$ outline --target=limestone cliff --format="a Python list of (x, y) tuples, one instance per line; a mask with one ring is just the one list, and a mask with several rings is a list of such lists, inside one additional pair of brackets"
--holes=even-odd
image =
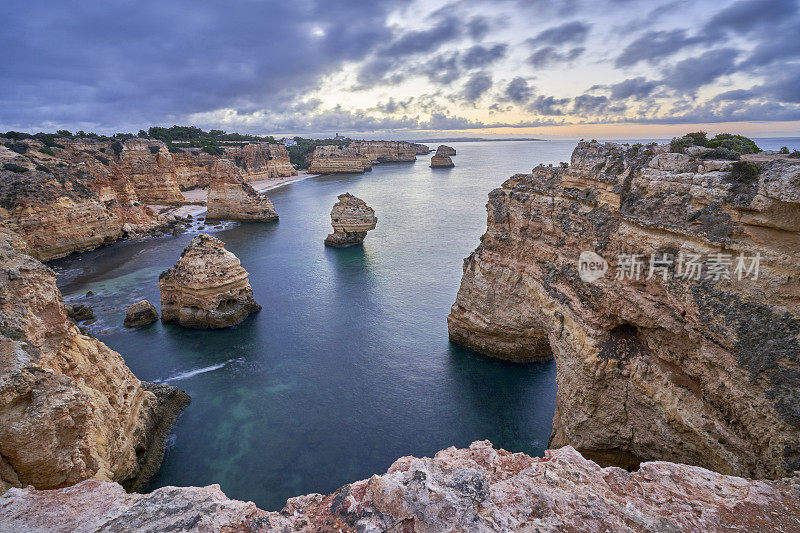
[(451, 168), (455, 166), (452, 160), (449, 156), (445, 155), (441, 155), (437, 153), (431, 157), (430, 168)]
[[(536, 167), (531, 174), (516, 175), (489, 194), (487, 231), (478, 247), (465, 261), (461, 287), (448, 319), (451, 340), (497, 357), (522, 361), (553, 356), (557, 365), (557, 403), (551, 446), (572, 445), (587, 455), (607, 463), (630, 466), (642, 460), (668, 460), (703, 466), (723, 473), (776, 479), (800, 468), (800, 295), (800, 163), (784, 158), (759, 163), (706, 160), (700, 155), (669, 153), (667, 146), (630, 146), (581, 142), (575, 150), (568, 168)], [(754, 257), (760, 258), (760, 271), (754, 275)], [(579, 272), (579, 258), (587, 261)]]
[(407, 162), (416, 161), (417, 147), (410, 143), (402, 141), (353, 141), (347, 148), (352, 151), (368, 158), (374, 164), (390, 162)]
[(453, 148), (449, 146), (445, 145), (441, 145), (437, 148), (436, 153), (437, 155), (446, 156), (455, 156), (457, 151)]
[(207, 203), (207, 218), (214, 220), (270, 221), (279, 219), (272, 203), (266, 194), (256, 192), (251, 185), (243, 181), (241, 177), (235, 174), (227, 176), (219, 174), (210, 181)]
[(330, 246), (345, 247), (362, 243), (368, 231), (376, 227), (377, 219), (373, 210), (362, 200), (348, 193), (338, 195), (338, 200), (334, 205), (331, 212), (331, 223), (334, 229), (333, 233), (328, 235), (324, 243)]
[(248, 281), (248, 274), (234, 254), (226, 250), (223, 241), (202, 233), (193, 239), (183, 252), (175, 266), (163, 272), (159, 278), (159, 287), (161, 294), (161, 319), (163, 323), (175, 322), (185, 327), (196, 328), (225, 328), (241, 323), (249, 314), (260, 310), (261, 306), (254, 301), (252, 289)]
[(91, 480), (59, 491), (13, 489), (0, 498), (0, 521), (12, 530), (35, 533), (112, 531), (345, 532), (475, 532), (652, 531), (796, 531), (800, 502), (800, 484), (797, 479), (766, 482), (726, 476), (697, 467), (663, 462), (646, 463), (634, 474), (618, 468), (601, 468), (569, 447), (547, 451), (542, 459), (495, 449), (487, 441), (474, 443), (467, 449), (447, 448), (431, 458), (400, 457), (386, 473), (346, 485), (329, 495), (311, 494), (289, 499), (281, 512), (264, 512), (252, 503), (227, 499), (217, 484), (205, 487), (163, 487), (149, 494), (127, 494), (116, 484)]
[(281, 144), (259, 143), (251, 143), (244, 146), (235, 148), (226, 148), (225, 157), (231, 159), (241, 171), (245, 181), (249, 182), (271, 178), (291, 176), (297, 173), (290, 161), (286, 147)]
[(65, 307), (55, 282), (55, 273), (38, 261), (15, 250), (27, 246), (16, 236), (0, 229), (0, 492), (9, 487), (33, 486), (42, 490), (69, 486), (89, 478), (118, 481), (131, 488), (139, 487), (157, 470), (163, 456), (163, 442), (180, 410), (188, 403), (188, 396), (170, 386), (151, 387), (139, 381), (126, 366), (121, 356), (96, 339), (82, 334), (67, 317)]
[(417, 155), (426, 155), (430, 153), (431, 151), (430, 147), (424, 144), (416, 143), (412, 143)]
[(311, 162), (308, 171), (313, 174), (356, 173), (363, 173), (372, 169), (372, 165), (371, 160), (367, 157), (349, 150), (343, 146), (332, 146), (317, 146), (311, 156)]

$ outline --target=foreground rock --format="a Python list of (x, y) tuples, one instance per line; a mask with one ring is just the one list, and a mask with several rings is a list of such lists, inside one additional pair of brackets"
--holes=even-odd
[(142, 326), (150, 324), (158, 320), (158, 313), (155, 307), (147, 300), (142, 300), (129, 305), (126, 310), (126, 316), (124, 320), (124, 326), (129, 328)]
[[(688, 154), (668, 153), (668, 146), (631, 146), (581, 142), (573, 153), (570, 168), (537, 167), (532, 173), (514, 176), (489, 195), (487, 231), (478, 247), (465, 261), (461, 287), (448, 319), (450, 339), (481, 352), (506, 359), (528, 360), (555, 357), (557, 368), (557, 404), (550, 446), (572, 445), (587, 456), (609, 464), (632, 466), (643, 460), (668, 460), (703, 466), (723, 473), (762, 478), (779, 478), (800, 469), (800, 290), (796, 275), (800, 268), (800, 164), (784, 160), (759, 163), (706, 160)], [(584, 252), (598, 254), (610, 263), (606, 274), (593, 281), (582, 281), (578, 260)], [(757, 280), (751, 268), (755, 256), (761, 257)]]
[(800, 484), (797, 479), (766, 482), (726, 476), (696, 467), (663, 462), (646, 463), (634, 474), (618, 468), (601, 468), (569, 447), (547, 451), (542, 459), (493, 449), (488, 441), (474, 443), (467, 449), (447, 448), (431, 458), (402, 457), (384, 474), (346, 485), (330, 495), (312, 494), (291, 498), (281, 512), (264, 512), (251, 503), (227, 499), (216, 484), (206, 487), (165, 487), (148, 494), (126, 494), (118, 485), (92, 480), (58, 491), (13, 489), (0, 498), (0, 522), (11, 530), (36, 532), (151, 531), (222, 531), (255, 532), (315, 531), (363, 532), (368, 531), (448, 532), (471, 531), (527, 531), (550, 532), (573, 531), (795, 531), (800, 510)]
[(452, 168), (455, 166), (452, 160), (449, 156), (445, 155), (440, 155), (437, 153), (431, 157), (430, 168)]
[(279, 219), (272, 203), (266, 194), (260, 194), (238, 176), (233, 175), (215, 177), (210, 183), (207, 204), (207, 219), (212, 220), (273, 221)]
[(436, 153), (437, 155), (446, 156), (455, 156), (457, 151), (453, 148), (449, 146), (443, 145), (441, 145), (437, 148)]
[(248, 281), (248, 274), (234, 254), (226, 250), (222, 241), (206, 234), (201, 234), (193, 239), (184, 250), (175, 266), (163, 272), (158, 280), (161, 294), (161, 322), (166, 323), (175, 322), (185, 327), (196, 328), (224, 328), (239, 324), (251, 313), (261, 310), (261, 306), (254, 301), (252, 289)]
[(33, 258), (17, 251), (27, 245), (17, 236), (0, 229), (0, 310), (0, 462), (0, 493), (9, 487), (33, 486), (40, 489), (51, 489), (69, 486), (89, 478), (118, 481), (130, 489), (140, 486), (159, 468), (163, 455), (163, 442), (180, 410), (188, 403), (188, 396), (174, 387), (161, 386), (151, 391), (130, 372), (120, 355), (92, 337), (83, 335), (67, 317), (65, 306), (56, 285), (54, 272)]
[(337, 196), (339, 201), (332, 207), (331, 218), (334, 232), (328, 235), (325, 241), (326, 246), (345, 247), (363, 243), (368, 231), (376, 227), (377, 219), (372, 208), (366, 205), (364, 201), (348, 193)]

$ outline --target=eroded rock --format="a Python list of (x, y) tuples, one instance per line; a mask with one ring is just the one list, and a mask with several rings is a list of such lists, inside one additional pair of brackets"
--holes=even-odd
[(207, 219), (212, 220), (274, 221), (278, 219), (278, 215), (272, 203), (266, 194), (256, 192), (251, 185), (243, 181), (241, 177), (235, 175), (221, 176), (213, 178), (210, 184), (207, 203)]
[(437, 153), (431, 157), (430, 168), (452, 168), (455, 166), (452, 160), (449, 156), (445, 155), (441, 155)]
[(161, 296), (161, 319), (163, 323), (175, 322), (185, 327), (196, 328), (224, 328), (239, 324), (250, 314), (262, 308), (254, 299), (247, 272), (234, 254), (226, 250), (223, 241), (203, 233), (194, 238), (184, 250), (175, 266), (160, 274), (159, 285)]
[(142, 300), (132, 304), (127, 307), (124, 322), (125, 327), (137, 327), (150, 324), (158, 320), (158, 313), (155, 307), (147, 300)]
[(327, 246), (343, 247), (361, 244), (364, 240), (368, 231), (376, 227), (377, 219), (373, 209), (367, 206), (365, 202), (349, 193), (338, 195), (338, 201), (333, 207), (331, 213), (331, 223), (334, 229), (333, 233), (328, 235), (324, 242)]
[(449, 146), (445, 145), (441, 145), (437, 148), (436, 153), (437, 155), (446, 156), (455, 156), (457, 151), (453, 148)]

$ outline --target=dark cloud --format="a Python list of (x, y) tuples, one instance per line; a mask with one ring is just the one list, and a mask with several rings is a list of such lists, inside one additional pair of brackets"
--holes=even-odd
[(606, 96), (598, 96), (587, 94), (583, 94), (573, 99), (573, 107), (571, 111), (574, 115), (585, 116), (602, 115), (612, 113), (621, 113), (626, 110), (626, 106), (621, 103), (615, 103)]
[(462, 58), (462, 65), (468, 69), (484, 67), (504, 57), (507, 51), (508, 45), (504, 44), (498, 44), (488, 48), (481, 45), (476, 45), (466, 50)]
[(729, 48), (706, 51), (700, 56), (685, 59), (666, 69), (662, 83), (679, 91), (691, 92), (716, 80), (721, 76), (735, 72), (735, 60), (739, 54), (738, 50)]
[(530, 100), (533, 94), (533, 88), (530, 87), (526, 79), (522, 77), (516, 77), (508, 84), (504, 91), (504, 98), (518, 104), (525, 104)]
[(712, 17), (704, 26), (702, 33), (709, 39), (715, 39), (726, 32), (731, 32), (739, 34), (744, 34), (771, 28), (781, 21), (791, 17), (797, 14), (798, 8), (796, 0), (740, 0), (725, 8)]
[(631, 66), (641, 61), (647, 61), (651, 63), (657, 63), (664, 60), (684, 48), (699, 43), (701, 39), (687, 36), (687, 31), (682, 29), (667, 31), (649, 31), (633, 41), (624, 48), (615, 61), (617, 67)]
[(546, 46), (535, 51), (528, 57), (527, 62), (537, 68), (545, 68), (554, 64), (563, 63), (575, 60), (585, 51), (585, 47), (576, 47), (566, 52), (559, 51), (556, 47), (550, 46)]
[(491, 76), (484, 73), (477, 73), (469, 78), (465, 84), (463, 92), (463, 98), (467, 101), (472, 103), (476, 101), (492, 87), (493, 83)]
[(619, 83), (610, 86), (611, 96), (614, 99), (623, 99), (630, 98), (641, 99), (650, 96), (657, 87), (659, 82), (648, 80), (643, 77), (638, 77), (625, 80)]
[(546, 96), (540, 95), (532, 102), (526, 108), (529, 112), (541, 115), (554, 116), (560, 116), (565, 114), (561, 107), (568, 103), (571, 100), (567, 98), (561, 99), (556, 98), (553, 96)]
[(573, 21), (549, 28), (541, 32), (527, 41), (530, 46), (535, 47), (540, 47), (544, 45), (551, 45), (555, 46), (567, 44), (578, 44), (584, 42), (592, 25), (577, 21)]
[(488, 32), (490, 28), (490, 24), (485, 18), (479, 17), (474, 17), (466, 24), (467, 31), (471, 38), (475, 40), (481, 40)]

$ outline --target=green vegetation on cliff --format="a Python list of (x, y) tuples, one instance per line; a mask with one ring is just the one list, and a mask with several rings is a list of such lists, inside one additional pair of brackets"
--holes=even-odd
[(676, 153), (684, 153), (687, 148), (694, 146), (704, 147), (713, 149), (700, 155), (705, 159), (721, 159), (738, 160), (741, 155), (761, 152), (762, 150), (758, 147), (754, 141), (744, 136), (726, 133), (717, 134), (713, 139), (708, 139), (706, 132), (701, 131), (688, 133), (682, 137), (678, 138), (673, 138), (670, 144), (670, 151)]
[(317, 146), (332, 145), (345, 146), (350, 145), (351, 139), (311, 139), (303, 138), (298, 136), (293, 138), (297, 145), (288, 146), (287, 149), (289, 153), (291, 163), (300, 169), (307, 169), (310, 164), (308, 157), (314, 150)]

